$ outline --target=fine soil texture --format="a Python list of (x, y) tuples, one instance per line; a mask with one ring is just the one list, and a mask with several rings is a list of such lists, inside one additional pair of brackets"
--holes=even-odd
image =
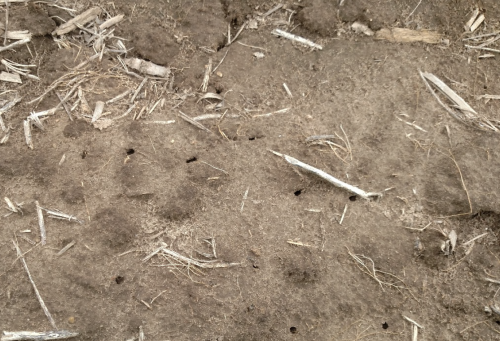
[[(273, 2), (261, 0), (219, 0), (62, 1), (0, 3), (1, 72), (20, 75), (21, 83), (0, 81), (0, 334), (7, 340), (10, 331), (42, 332), (64, 330), (79, 334), (71, 340), (245, 341), (256, 340), (478, 340), (500, 340), (500, 148), (500, 80), (499, 54), (500, 6), (497, 0), (313, 0)], [(365, 192), (342, 188), (295, 164), (295, 159)], [(454, 102), (419, 72), (434, 75), (473, 111)], [(6, 32), (29, 31), (30, 41), (6, 50), (1, 47), (20, 40), (4, 39)], [(93, 7), (91, 17), (59, 35), (60, 29)], [(276, 29), (313, 41), (316, 47), (282, 37)], [(34, 283), (54, 323), (48, 319), (35, 292)], [(466, 23), (483, 15), (473, 30)], [(115, 24), (102, 24), (120, 15)]]

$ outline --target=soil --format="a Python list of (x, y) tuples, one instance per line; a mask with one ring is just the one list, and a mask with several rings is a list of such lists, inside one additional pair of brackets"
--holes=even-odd
[[(2, 57), (19, 63), (36, 65), (40, 82), (24, 79), (24, 85), (0, 83), (1, 91), (16, 90), (24, 97), (20, 103), (1, 117), (13, 128), (8, 142), (0, 146), (0, 195), (23, 204), (23, 213), (0, 217), (0, 329), (4, 330), (51, 330), (11, 241), (16, 235), (32, 276), (58, 327), (80, 333), (74, 340), (137, 340), (140, 325), (149, 340), (410, 340), (412, 327), (402, 314), (424, 326), (418, 340), (500, 340), (500, 316), (486, 315), (483, 307), (496, 304), (498, 285), (485, 281), (485, 277), (500, 279), (500, 153), (497, 134), (474, 129), (451, 117), (426, 90), (417, 70), (431, 72), (446, 82), (477, 111), (499, 121), (500, 103), (476, 98), (481, 94), (500, 94), (498, 58), (478, 59), (480, 52), (463, 48), (463, 26), (476, 5), (487, 15), (477, 34), (497, 31), (500, 8), (495, 0), (390, 1), (346, 0), (342, 6), (331, 0), (287, 1), (256, 28), (243, 30), (237, 41), (226, 48), (228, 24), (233, 37), (242, 24), (276, 5), (264, 0), (228, 1), (102, 1), (58, 2), (80, 12), (98, 4), (111, 15), (126, 15), (115, 31), (130, 50), (129, 55), (172, 68), (174, 83), (152, 80), (146, 84), (134, 112), (101, 132), (84, 119), (70, 121), (63, 109), (44, 121), (45, 131), (33, 128), (33, 151), (25, 145), (22, 122), (30, 112), (50, 109), (59, 102), (53, 92), (37, 105), (26, 103), (42, 94), (52, 82), (95, 53), (91, 47), (74, 45), (59, 48), (49, 32), (70, 16), (65, 10), (41, 4), (11, 4), (9, 29), (31, 31), (34, 35), (29, 47), (3, 53)], [(114, 72), (119, 63), (114, 55), (105, 55), (102, 61), (94, 60), (86, 69), (100, 76), (83, 88), (90, 107), (140, 85), (141, 79)], [(349, 28), (357, 20), (376, 30), (386, 26), (436, 30), (450, 42), (435, 45), (392, 43), (353, 33)], [(218, 260), (240, 264), (236, 267), (202, 270), (203, 274), (186, 268), (172, 268), (159, 255), (142, 262), (162, 241), (179, 254), (202, 259), (200, 253), (211, 252), (205, 238), (215, 238)], [(210, 80), (207, 91), (224, 95), (224, 119), (201, 121), (212, 133), (197, 128), (178, 117), (179, 110), (191, 117), (214, 112), (198, 99), (206, 64), (211, 57), (214, 67), (226, 56)], [(297, 170), (268, 150), (285, 153), (367, 191), (385, 192), (379, 200), (366, 201), (303, 171)], [(35, 202), (80, 218), (83, 224), (45, 217), (48, 244), (41, 246)], [(350, 141), (352, 159), (341, 150), (304, 143), (309, 135), (336, 134)], [(324, 46), (314, 51), (269, 33), (275, 28), (284, 28)], [(349, 252), (371, 258), (380, 278), (396, 285), (382, 285), (361, 269)], [(455, 251), (447, 257), (440, 248), (452, 229), (459, 235)], [(156, 99), (165, 99), (149, 116), (134, 121), (131, 116)], [(117, 117), (129, 107), (121, 102), (105, 108)], [(73, 240), (77, 243), (61, 256), (56, 253)], [(177, 121), (169, 125), (145, 124), (149, 121)], [(289, 112), (255, 117), (289, 107)], [(489, 233), (470, 244), (463, 244), (485, 232)], [(289, 98), (282, 85), (286, 83), (293, 96)], [(264, 52), (264, 58), (254, 57), (253, 52)], [(397, 118), (420, 126), (421, 131)]]

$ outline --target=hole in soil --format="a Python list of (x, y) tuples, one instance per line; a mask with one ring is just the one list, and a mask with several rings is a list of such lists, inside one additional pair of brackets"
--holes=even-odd
[(382, 328), (384, 329), (388, 329), (389, 326), (387, 322), (385, 322), (382, 324)]
[(81, 155), (82, 159), (85, 159), (88, 153), (86, 150), (83, 150), (82, 154)]
[(221, 43), (220, 41), (217, 47), (216, 50), (219, 51), (225, 47), (225, 41), (221, 41)]
[(126, 153), (127, 155), (131, 155), (135, 153), (135, 150), (131, 148), (129, 149), (127, 149)]
[(252, 268), (258, 269), (259, 267), (259, 266), (255, 264), (251, 265), (254, 267)]
[(294, 195), (297, 196), (301, 195), (302, 191), (303, 190), (298, 190), (294, 192)]
[(197, 158), (195, 157), (191, 157), (193, 158), (188, 158), (190, 159), (186, 160), (186, 163), (189, 163), (197, 161)]
[(495, 320), (496, 324), (500, 325), (500, 321), (496, 320), (496, 322)]
[(254, 140), (257, 138), (253, 137), (249, 137), (249, 140), (253, 141)]
[(297, 328), (295, 327), (290, 327), (290, 332), (293, 334), (297, 333)]
[(357, 196), (355, 195), (351, 196), (349, 198), (350, 201), (356, 201), (357, 200)]
[(121, 276), (117, 276), (115, 279), (116, 283), (119, 284), (123, 283), (125, 279), (125, 278)]

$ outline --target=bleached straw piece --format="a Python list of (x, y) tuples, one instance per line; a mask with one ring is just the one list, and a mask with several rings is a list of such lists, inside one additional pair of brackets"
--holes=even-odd
[(167, 121), (145, 121), (141, 123), (146, 124), (154, 124), (167, 125), (172, 124), (176, 122), (175, 120), (169, 120)]
[(2, 71), (1, 73), (0, 71), (0, 81), (14, 83), (22, 84), (22, 81), (20, 75), (17, 73), (10, 73)]
[(52, 33), (52, 35), (62, 35), (68, 33), (77, 28), (77, 25), (84, 25), (90, 22), (95, 19), (99, 15), (100, 15), (102, 11), (100, 7), (94, 7), (90, 9), (69, 20), (61, 25), (55, 30)]
[(95, 123), (101, 116), (103, 112), (105, 103), (101, 101), (97, 101), (95, 107), (91, 123)]
[(140, 91), (141, 91), (143, 87), (146, 83), (148, 79), (149, 78), (145, 77), (137, 88), (130, 100), (129, 102), (132, 104), (133, 102), (134, 104), (135, 99), (138, 95)]
[(316, 49), (322, 50), (324, 48), (320, 45), (315, 43), (310, 40), (304, 38), (287, 32), (279, 29), (274, 29), (271, 33), (275, 35), (283, 37), (287, 39), (292, 40)]
[(190, 123), (200, 129), (208, 133), (213, 133), (210, 130), (200, 123), (192, 119), (192, 118), (180, 111), (179, 110), (180, 117), (186, 121)]
[(479, 10), (477, 7), (473, 12), (470, 18), (464, 26), (465, 31), (470, 31), (471, 26), (472, 26), (476, 19), (479, 14)]
[(208, 64), (206, 65), (205, 66), (205, 72), (203, 80), (201, 87), (201, 91), (205, 93), (207, 90), (209, 82), (210, 75), (212, 70), (212, 58), (209, 58)]
[(4, 51), (13, 49), (20, 46), (24, 45), (31, 41), (30, 37), (25, 39), (19, 40), (11, 44), (6, 46), (0, 47), (0, 52), (4, 52)]
[(36, 208), (37, 212), (39, 226), (40, 230), (41, 244), (44, 245), (46, 244), (46, 232), (44, 222), (43, 212), (41, 206), (40, 206), (38, 201), (35, 201)]
[(62, 255), (77, 243), (74, 240), (72, 241), (65, 246), (56, 254), (56, 256), (60, 256)]
[[(12, 240), (17, 252), (17, 256), (21, 261), (26, 272), (35, 292), (35, 294), (42, 308), (42, 309), (47, 317), (53, 328), (56, 330), (58, 329), (53, 318), (52, 317), (45, 304), (38, 290), (34, 281), (31, 276), (30, 272), (22, 252), (17, 243), (13, 240)], [(3, 341), (3, 337), (2, 340)]]
[(32, 149), (34, 148), (32, 140), (31, 129), (31, 124), (29, 120), (25, 120), (23, 121), (24, 131), (26, 143), (30, 149)]
[(276, 111), (264, 114), (262, 114), (254, 115), (253, 118), (260, 117), (267, 117), (271, 116), (275, 114), (285, 113), (289, 111), (292, 108), (285, 108)]
[(290, 98), (293, 98), (293, 96), (286, 83), (283, 83), (283, 86), (285, 90)]
[(132, 89), (128, 89), (128, 90), (105, 102), (105, 104), (110, 104), (116, 102), (130, 94), (132, 91)]
[[(59, 330), (57, 331), (38, 332), (26, 331), (16, 331), (14, 332), (4, 331), (2, 336), (0, 340), (3, 341), (32, 340), (38, 341), (51, 340), (55, 340), (66, 339), (76, 337), (80, 333), (63, 330)], [(11, 3), (14, 0), (10, 0)], [(19, 0), (14, 2), (20, 2)]]
[(240, 263), (213, 263), (216, 261), (206, 261), (204, 262), (183, 256), (176, 252), (168, 249), (167, 244), (162, 242), (162, 244), (165, 247), (161, 251), (167, 255), (177, 260), (186, 264), (192, 264), (201, 268), (225, 268), (240, 265)]
[(83, 224), (83, 221), (80, 220), (74, 216), (61, 212), (57, 210), (50, 210), (43, 208), (47, 213), (50, 218), (54, 218), (58, 219), (67, 220), (71, 222), (76, 222), (80, 224)]
[(359, 196), (365, 199), (369, 200), (372, 198), (378, 198), (382, 197), (382, 193), (366, 192), (354, 186), (348, 184), (334, 177), (323, 171), (302, 162), (290, 156), (283, 154), (270, 150), (274, 154), (278, 156), (283, 157), (288, 163), (306, 170), (316, 175), (329, 182), (337, 187), (342, 188)]
[(470, 28), (470, 31), (473, 32), (478, 28), (485, 19), (485, 18), (484, 14), (481, 14), (476, 20)]
[(419, 324), (415, 321), (404, 315), (402, 315), (402, 317), (419, 328), (424, 329), (424, 327)]
[(99, 26), (99, 28), (101, 31), (114, 25), (118, 23), (123, 20), (124, 16), (123, 13), (122, 15), (118, 15), (107, 20)]

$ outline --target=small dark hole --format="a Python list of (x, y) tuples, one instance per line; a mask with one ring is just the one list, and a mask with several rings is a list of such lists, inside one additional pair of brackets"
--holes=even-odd
[(253, 140), (257, 139), (254, 137), (250, 137), (249, 140), (253, 141)]
[(484, 85), (484, 89), (486, 90), (488, 88), (487, 85)]
[(293, 334), (297, 333), (297, 328), (295, 327), (290, 327), (290, 332)]
[(500, 321), (498, 320), (496, 320), (495, 323), (498, 323), (496, 324), (500, 325)]
[(197, 161), (197, 158), (195, 157), (193, 157), (191, 158), (187, 160), (186, 159), (186, 163), (189, 163)]
[(302, 191), (303, 190), (298, 190), (294, 192), (294, 195), (297, 196), (301, 195)]
[(384, 329), (388, 329), (389, 326), (387, 322), (385, 322), (382, 324), (382, 328)]
[(82, 159), (85, 159), (88, 153), (86, 150), (84, 150), (81, 155)]
[(251, 265), (254, 267), (252, 268), (258, 269), (259, 267), (259, 266), (255, 264)]
[(135, 153), (135, 150), (131, 148), (129, 149), (127, 149), (126, 153), (127, 155), (131, 155)]
[(225, 42), (220, 42), (217, 47), (216, 50), (219, 51), (225, 47)]
[(357, 196), (355, 195), (351, 196), (349, 198), (350, 201), (356, 201), (357, 200)]
[(115, 279), (116, 283), (119, 284), (123, 283), (125, 279), (125, 278), (121, 276), (117, 276)]

